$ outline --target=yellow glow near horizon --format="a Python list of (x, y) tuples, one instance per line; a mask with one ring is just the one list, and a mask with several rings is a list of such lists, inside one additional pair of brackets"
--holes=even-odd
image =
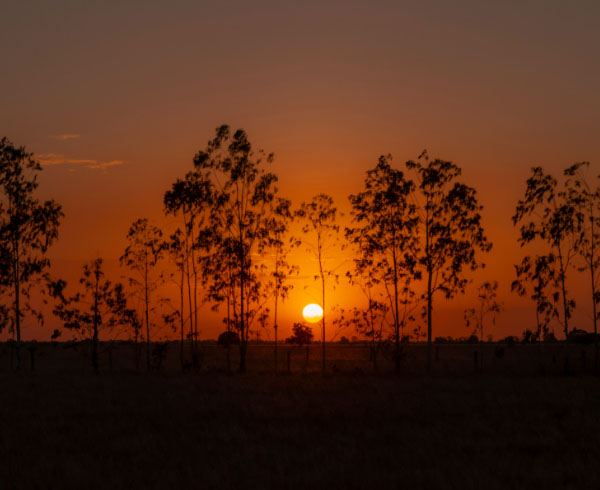
[(310, 323), (317, 323), (323, 316), (323, 310), (320, 305), (316, 304), (309, 304), (304, 307), (302, 314), (305, 320)]

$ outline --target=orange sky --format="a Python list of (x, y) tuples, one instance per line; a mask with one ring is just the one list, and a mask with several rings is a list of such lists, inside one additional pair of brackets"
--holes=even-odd
[[(453, 160), (463, 168), (463, 180), (477, 188), (485, 210), (484, 223), (494, 246), (483, 279), (499, 279), (507, 309), (493, 329), (496, 336), (519, 333), (534, 322), (533, 306), (508, 293), (515, 263), (522, 257), (510, 219), (532, 164), (556, 172), (578, 160), (591, 160), (600, 174), (600, 34), (596, 26), (600, 11), (598, 2), (525, 1), (515, 2), (302, 2), (168, 2), (98, 2), (8, 2), (0, 8), (5, 22), (0, 34), (3, 68), (0, 80), (0, 134), (38, 154), (46, 164), (41, 181), (41, 193), (62, 203), (66, 216), (59, 241), (51, 252), (58, 272), (79, 270), (82, 261), (100, 255), (114, 261), (122, 252), (129, 223), (142, 215), (162, 223), (162, 195), (172, 182), (191, 168), (191, 159), (222, 122), (246, 129), (255, 145), (276, 153), (273, 169), (280, 177), (280, 191), (296, 204), (321, 191), (333, 195), (341, 209), (347, 209), (347, 195), (359, 191), (365, 170), (373, 166), (381, 153), (392, 153), (398, 166), (427, 148), (432, 156)], [(462, 310), (472, 304), (467, 296), (449, 305), (437, 304), (434, 335), (468, 335), (462, 323)], [(283, 313), (288, 322), (299, 319), (302, 305), (316, 300), (316, 283), (301, 279)], [(341, 285), (330, 295), (335, 303), (350, 304), (353, 293)], [(584, 326), (590, 307), (581, 295), (575, 325)], [(209, 321), (204, 331), (211, 337), (219, 330)], [(313, 275), (305, 257), (302, 276)], [(32, 327), (26, 335), (45, 336)]]

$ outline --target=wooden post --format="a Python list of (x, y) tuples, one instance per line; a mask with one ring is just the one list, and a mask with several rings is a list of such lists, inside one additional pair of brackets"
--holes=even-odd
[(289, 349), (287, 352), (287, 369), (288, 373), (291, 373), (291, 352)]
[(477, 371), (478, 369), (478, 353), (479, 352), (475, 351), (473, 353), (474, 366), (474, 370)]

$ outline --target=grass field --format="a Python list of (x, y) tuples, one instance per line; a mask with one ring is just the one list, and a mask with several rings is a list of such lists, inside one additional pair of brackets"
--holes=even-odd
[(356, 374), (308, 375), (143, 374), (15, 373), (1, 373), (2, 399), (0, 406), (0, 486), (4, 489), (65, 489), (292, 488), (296, 489), (379, 488), (500, 489), (525, 488), (600, 488), (600, 379), (592, 376), (404, 376)]

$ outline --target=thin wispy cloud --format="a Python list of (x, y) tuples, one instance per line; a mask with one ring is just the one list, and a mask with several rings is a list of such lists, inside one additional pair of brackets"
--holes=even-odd
[(94, 169), (101, 168), (105, 168), (124, 164), (124, 161), (120, 160), (111, 160), (113, 161), (103, 162), (98, 162), (94, 164), (90, 165), (88, 165), (88, 168)]
[(64, 156), (66, 155), (51, 153), (45, 154), (36, 154), (35, 158), (39, 161), (42, 166), (65, 165), (74, 166), (83, 166), (92, 169), (103, 169), (114, 166), (121, 165), (125, 163), (123, 160), (119, 160), (103, 161), (95, 159), (77, 158), (71, 158)]
[(70, 133), (66, 133), (64, 134), (54, 135), (50, 136), (51, 138), (61, 140), (67, 140), (80, 138), (81, 134)]

